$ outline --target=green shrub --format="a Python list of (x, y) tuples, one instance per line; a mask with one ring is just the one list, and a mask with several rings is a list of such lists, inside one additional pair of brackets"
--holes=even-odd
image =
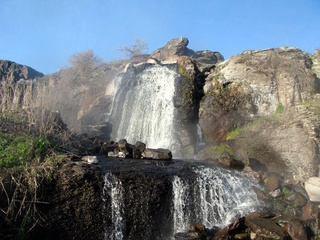
[(52, 147), (49, 141), (46, 137), (34, 138), (27, 136), (20, 135), (15, 137), (11, 135), (0, 135), (0, 170), (4, 168), (9, 168), (16, 167), (20, 168), (25, 166), (27, 163), (31, 163), (36, 160), (41, 163), (46, 157), (50, 151), (51, 151)]
[(276, 110), (276, 114), (280, 114), (283, 113), (284, 109), (284, 107), (282, 103), (280, 101)]
[(210, 150), (211, 155), (214, 156), (220, 157), (223, 153), (227, 153), (232, 156), (233, 152), (230, 146), (227, 145), (222, 143), (223, 144), (221, 144), (217, 146), (212, 147)]
[(235, 129), (227, 133), (226, 140), (231, 140), (235, 139), (240, 135), (243, 130), (242, 128), (235, 128)]

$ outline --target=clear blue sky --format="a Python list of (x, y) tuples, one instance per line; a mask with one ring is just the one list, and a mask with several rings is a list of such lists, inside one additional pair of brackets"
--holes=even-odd
[(189, 38), (189, 48), (196, 50), (206, 50), (219, 51), (226, 59), (247, 49), (260, 49), (284, 46), (293, 46), (298, 47), (307, 52), (312, 53), (320, 46), (320, 0), (183, 0), (19, 0), (0, 0), (0, 59), (11, 60), (31, 67), (46, 74), (55, 72), (68, 63), (69, 57), (74, 53), (92, 49), (95, 54), (107, 61), (124, 57), (123, 53), (116, 50), (126, 45), (130, 46), (137, 36), (149, 44), (149, 53), (165, 45), (170, 39), (182, 36)]

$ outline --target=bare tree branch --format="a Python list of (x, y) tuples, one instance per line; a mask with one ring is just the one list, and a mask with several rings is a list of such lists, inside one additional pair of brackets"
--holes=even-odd
[(119, 51), (121, 51), (125, 53), (126, 58), (130, 58), (136, 56), (142, 55), (148, 48), (148, 46), (146, 42), (142, 40), (141, 40), (137, 37), (134, 42), (132, 46), (126, 46), (119, 48)]

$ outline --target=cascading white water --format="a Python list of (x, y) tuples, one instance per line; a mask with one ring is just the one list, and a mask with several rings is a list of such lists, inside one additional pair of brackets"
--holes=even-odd
[[(182, 231), (187, 229), (190, 223), (203, 223), (206, 227), (211, 228), (214, 226), (221, 227), (225, 226), (230, 223), (238, 217), (246, 215), (250, 212), (255, 211), (261, 206), (253, 189), (256, 184), (235, 171), (227, 169), (210, 167), (211, 168), (200, 166), (193, 170), (196, 175), (194, 182), (192, 185), (187, 182), (191, 179), (182, 180), (180, 177), (175, 177), (173, 181), (174, 207), (174, 232)], [(185, 210), (191, 211), (187, 214)]]
[[(142, 74), (137, 74), (129, 80), (130, 76), (124, 75), (122, 80), (126, 83), (118, 83), (117, 88), (117, 96), (115, 100), (116, 114), (120, 115), (116, 138), (118, 139), (125, 138), (129, 142), (135, 143), (137, 141), (141, 141), (151, 148), (156, 148), (158, 147), (171, 149), (171, 147), (175, 141), (175, 136), (173, 133), (174, 107), (173, 99), (175, 90), (175, 79), (179, 77), (177, 73), (164, 66), (154, 65), (143, 70)], [(117, 101), (122, 103), (118, 105)]]
[(113, 174), (109, 172), (105, 174), (104, 181), (103, 195), (103, 199), (105, 202), (108, 196), (111, 198), (111, 210), (112, 218), (111, 216), (112, 221), (111, 232), (105, 230), (105, 239), (120, 240), (124, 239), (123, 238), (123, 224), (122, 220), (123, 216), (123, 190), (121, 181), (114, 176)]
[(174, 220), (174, 228), (175, 232), (177, 232), (184, 231), (188, 226), (190, 216), (189, 215), (190, 212), (188, 208), (188, 201), (190, 198), (189, 194), (190, 194), (189, 190), (190, 188), (188, 184), (184, 182), (183, 181), (182, 179), (177, 176), (174, 176), (173, 183), (173, 194), (174, 200), (173, 198), (174, 206), (173, 218)]
[(206, 143), (203, 142), (203, 139), (202, 130), (199, 124), (197, 124), (196, 127), (197, 131), (196, 142), (196, 151), (194, 152), (198, 153), (199, 150), (201, 146), (202, 146)]

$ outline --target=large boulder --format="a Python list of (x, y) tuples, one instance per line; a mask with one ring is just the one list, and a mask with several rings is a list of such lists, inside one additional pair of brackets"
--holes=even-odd
[(171, 160), (172, 158), (172, 154), (170, 150), (164, 149), (154, 149), (146, 148), (142, 154), (142, 157), (148, 159), (166, 160)]
[(190, 51), (187, 47), (189, 41), (187, 38), (183, 37), (179, 37), (171, 40), (163, 47), (156, 50), (150, 55), (150, 58), (154, 58), (160, 60), (158, 61), (163, 61), (168, 59), (170, 57), (175, 56), (179, 56), (188, 55), (188, 51)]
[(177, 56), (186, 56), (194, 58), (197, 62), (202, 71), (205, 67), (211, 67), (215, 64), (224, 61), (224, 57), (218, 52), (213, 52), (208, 50), (194, 51), (186, 47), (190, 41), (184, 37), (178, 37), (180, 38), (171, 39), (165, 46), (154, 51), (150, 56), (151, 59), (156, 59), (159, 61), (173, 60), (177, 60)]

